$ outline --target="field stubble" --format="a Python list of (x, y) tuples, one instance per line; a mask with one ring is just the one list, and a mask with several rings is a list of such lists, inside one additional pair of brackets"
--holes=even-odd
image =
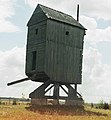
[(24, 105), (14, 105), (16, 106), (8, 105), (0, 105), (0, 120), (111, 120), (111, 111), (109, 110), (103, 110), (87, 108), (86, 106), (85, 110), (82, 108), (75, 108), (71, 106), (42, 106), (32, 107), (34, 108)]

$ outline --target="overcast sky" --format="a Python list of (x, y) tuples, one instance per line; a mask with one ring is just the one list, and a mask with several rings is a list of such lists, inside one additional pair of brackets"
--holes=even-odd
[(0, 96), (21, 97), (23, 92), (27, 98), (28, 94), (38, 87), (41, 84), (29, 81), (24, 83), (21, 83), (13, 86), (7, 87), (7, 82), (8, 82), (25, 77), (25, 48), (27, 36), (27, 29), (26, 25), (34, 10), (37, 4), (39, 3), (44, 5), (66, 13), (72, 15), (76, 20), (76, 8), (77, 4), (80, 4), (80, 23), (86, 27), (87, 29), (86, 35), (84, 40), (83, 67), (83, 74), (82, 85), (79, 85), (79, 91), (82, 95), (86, 102), (97, 102), (102, 99), (109, 102), (111, 99), (111, 43), (111, 5), (111, 1), (109, 0), (53, 0), (0, 0), (0, 56)]

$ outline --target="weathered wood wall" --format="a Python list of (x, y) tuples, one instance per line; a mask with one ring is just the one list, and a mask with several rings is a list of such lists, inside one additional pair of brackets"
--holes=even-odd
[[(49, 20), (48, 20), (47, 24), (46, 45), (46, 49), (45, 66), (45, 72), (47, 73), (51, 80), (55, 81), (73, 83), (81, 83), (81, 76), (82, 64), (82, 60), (83, 42), (84, 30), (67, 24), (55, 21)], [(70, 34), (66, 35), (66, 33), (67, 32)]]
[[(48, 77), (51, 79), (49, 80), (55, 81), (69, 83), (81, 84), (82, 64), (82, 63), (83, 41), (85, 29), (79, 26), (66, 23), (62, 21), (58, 21), (51, 18), (46, 17), (46, 13), (44, 13), (40, 7), (37, 7), (28, 23), (28, 29), (27, 42), (26, 61), (26, 76), (27, 74), (30, 78), (30, 73), (33, 71), (37, 74), (41, 72), (42, 73), (48, 75)], [(34, 58), (36, 58), (36, 61), (34, 62), (35, 66), (33, 70), (32, 68), (33, 65), (32, 60)], [(33, 57), (33, 53), (35, 50), (36, 56), (37, 57)], [(54, 11), (52, 10), (52, 12), (56, 12)], [(50, 10), (47, 8), (46, 8), (46, 9)]]
[[(27, 45), (26, 58), (26, 73), (30, 73), (32, 70), (32, 52), (35, 51), (36, 51), (37, 55), (36, 53), (36, 59), (37, 57), (36, 62), (36, 69), (34, 70), (39, 71), (44, 71), (44, 64), (45, 60), (44, 62), (45, 58), (44, 60), (45, 56), (45, 52), (46, 40), (46, 21), (42, 21), (44, 22), (41, 22), (35, 25), (30, 26), (28, 29)], [(36, 29), (38, 29), (38, 33), (36, 35)]]

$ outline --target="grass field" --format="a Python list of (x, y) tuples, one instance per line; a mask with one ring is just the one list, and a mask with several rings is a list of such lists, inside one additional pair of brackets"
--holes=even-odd
[(39, 106), (35, 108), (32, 108), (28, 106), (24, 105), (14, 105), (16, 106), (8, 105), (0, 105), (0, 120), (111, 120), (111, 110), (107, 110), (93, 109), (95, 108), (91, 109), (90, 107), (85, 107), (85, 110), (84, 110), (80, 108), (76, 108), (69, 106), (70, 107), (62, 106)]

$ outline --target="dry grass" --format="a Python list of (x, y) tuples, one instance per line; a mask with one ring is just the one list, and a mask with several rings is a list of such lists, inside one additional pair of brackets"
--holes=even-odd
[(76, 108), (69, 106), (70, 107), (62, 106), (39, 106), (35, 108), (29, 107), (24, 105), (10, 106), (12, 105), (7, 106), (9, 105), (0, 105), (0, 120), (111, 120), (111, 111), (109, 110), (100, 110), (88, 108), (85, 108), (85, 110), (81, 108)]

